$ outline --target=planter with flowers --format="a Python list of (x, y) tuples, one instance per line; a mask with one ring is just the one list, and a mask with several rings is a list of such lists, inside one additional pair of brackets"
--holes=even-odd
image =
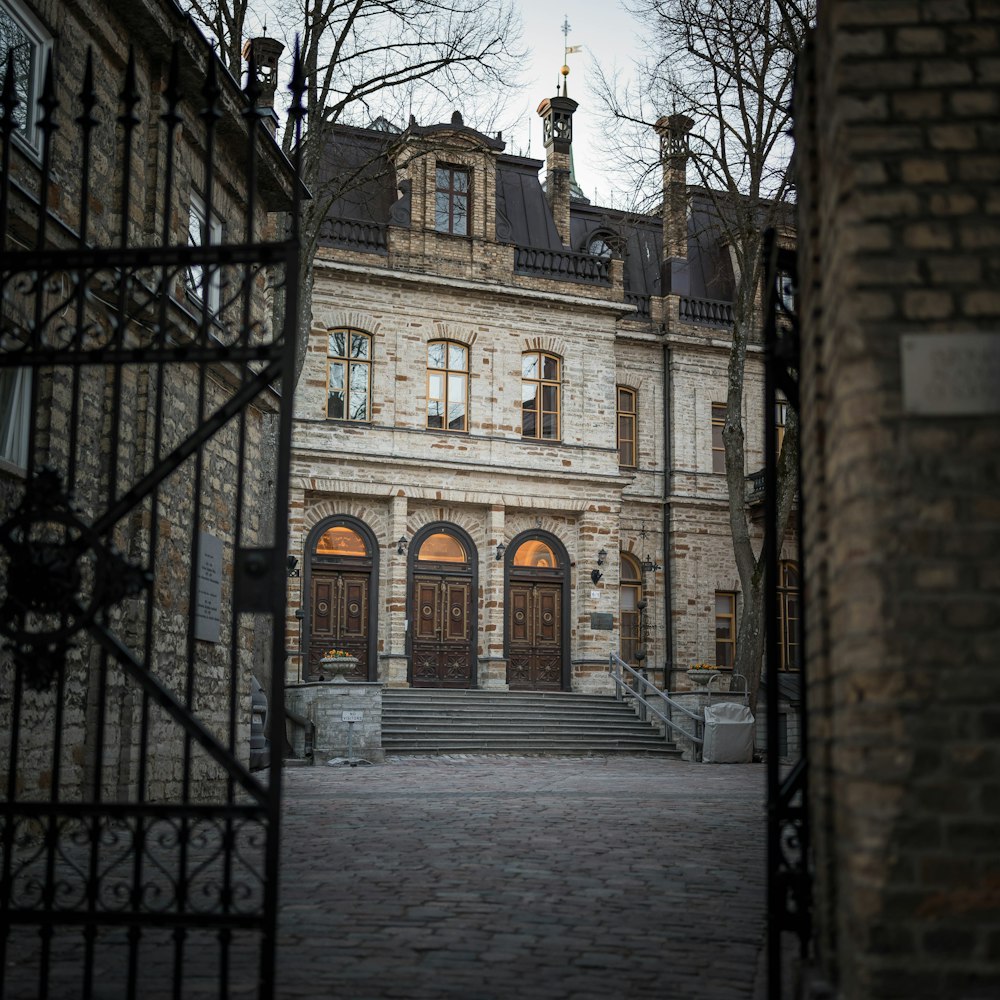
[(331, 649), (326, 652), (319, 662), (317, 670), (313, 676), (313, 680), (330, 681), (341, 683), (347, 683), (349, 677), (357, 672), (358, 658), (349, 652), (343, 650)]
[(719, 675), (720, 671), (713, 665), (702, 663), (692, 665), (686, 672), (687, 677), (695, 688), (706, 688), (711, 678)]

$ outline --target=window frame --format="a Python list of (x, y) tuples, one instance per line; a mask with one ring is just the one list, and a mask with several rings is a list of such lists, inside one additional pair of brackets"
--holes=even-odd
[[(188, 229), (188, 247), (217, 246), (223, 242), (224, 223), (221, 216), (214, 209), (209, 216), (204, 198), (198, 191), (191, 189), (189, 198)], [(201, 308), (204, 304), (204, 273), (202, 265), (193, 264), (186, 267), (184, 279), (186, 294)], [(209, 274), (207, 311), (213, 317), (219, 314), (221, 306), (222, 268), (217, 268)], [(192, 242), (192, 228), (196, 219), (200, 228), (201, 242)], [(206, 228), (208, 233), (208, 242), (204, 241)]]
[(725, 426), (727, 409), (727, 405), (723, 403), (711, 402), (711, 411), (712, 451), (712, 474), (725, 474), (726, 470), (725, 459), (725, 447), (723, 439), (721, 447), (716, 445), (715, 438), (715, 429), (720, 427), (720, 440), (722, 440), (722, 430)]
[[(469, 167), (457, 164), (437, 162), (435, 166), (434, 211), (434, 228), (436, 232), (463, 237), (471, 236), (472, 222), (471, 216), (473, 172)], [(446, 227), (442, 228), (438, 215), (438, 195), (445, 195), (447, 199), (448, 218)], [(456, 231), (455, 224), (456, 213), (455, 206), (458, 201), (464, 201), (465, 213), (465, 222), (464, 231)], [(464, 191), (455, 186), (456, 175), (462, 175), (467, 179)], [(445, 188), (441, 186), (441, 173), (448, 173), (448, 184)]]
[[(28, 367), (0, 369), (0, 424), (0, 462), (5, 468), (27, 472), (31, 425), (32, 369)], [(9, 390), (4, 389), (3, 380), (6, 376), (12, 380)]]
[(780, 456), (787, 424), (788, 402), (782, 398), (778, 398), (775, 402), (775, 429), (776, 439), (775, 444), (776, 448), (775, 455)]
[[(642, 645), (641, 627), (642, 623), (642, 612), (639, 606), (644, 597), (643, 573), (641, 565), (635, 557), (623, 551), (619, 555), (619, 654), (622, 660), (636, 668), (641, 665), (635, 661), (635, 653)], [(633, 608), (626, 610), (622, 601), (622, 596), (626, 591), (634, 594)], [(626, 576), (624, 567), (629, 567), (634, 576)]]
[[(561, 403), (562, 369), (563, 359), (559, 356), (547, 351), (535, 349), (521, 352), (521, 384), (522, 388), (521, 407), (521, 436), (522, 440), (562, 441), (562, 422)], [(524, 427), (525, 406), (524, 387), (526, 383), (536, 386), (535, 400), (537, 405), (531, 409), (535, 417), (535, 433), (526, 435)], [(529, 378), (524, 375), (525, 359), (535, 355), (537, 362), (538, 377)], [(555, 410), (543, 408), (544, 394), (542, 390), (547, 387), (554, 388), (556, 405)], [(544, 362), (546, 358), (556, 362), (556, 379), (547, 379), (541, 376), (544, 371)], [(542, 431), (546, 414), (555, 417), (555, 434), (545, 436)]]
[[(32, 44), (32, 61), (26, 86), (22, 95), (25, 117), (24, 127), (16, 129), (13, 133), (14, 139), (21, 149), (36, 163), (41, 163), (42, 134), (38, 126), (40, 118), (38, 101), (44, 86), (45, 69), (52, 46), (52, 36), (39, 19), (18, 0), (0, 0), (0, 12), (6, 14), (18, 29)], [(2, 55), (2, 67), (6, 66), (7, 52)], [(17, 79), (15, 75), (15, 91), (17, 91)]]
[[(637, 416), (637, 390), (627, 386), (616, 385), (616, 443), (618, 451), (619, 467), (633, 469), (638, 467)], [(623, 440), (621, 432), (623, 420), (631, 422), (631, 438)], [(623, 394), (631, 398), (631, 410), (623, 410), (621, 404)], [(627, 442), (630, 452), (630, 460), (624, 460), (623, 455), (623, 445)]]
[[(715, 654), (715, 666), (730, 669), (735, 666), (737, 633), (737, 607), (738, 591), (720, 591), (716, 590), (714, 594)], [(725, 621), (729, 623), (729, 636), (719, 639), (719, 621)], [(719, 606), (720, 599), (728, 600), (729, 608), (727, 612), (720, 613)], [(724, 656), (719, 656), (722, 649), (728, 650), (728, 654)]]
[[(326, 366), (326, 393), (325, 413), (328, 420), (359, 424), (370, 424), (372, 420), (372, 389), (374, 337), (370, 333), (355, 328), (338, 326), (327, 329), (326, 334), (327, 350), (325, 362)], [(366, 383), (365, 388), (366, 408), (364, 417), (351, 417), (351, 381), (352, 367), (363, 367), (366, 371)], [(331, 389), (331, 370), (334, 365), (342, 365), (344, 374), (341, 383), (341, 391), (343, 395), (343, 416), (333, 416), (330, 411)], [(352, 341), (354, 337), (364, 338), (367, 342), (367, 354), (363, 357), (351, 355)], [(331, 338), (337, 334), (342, 334), (344, 338), (344, 354), (331, 354)]]
[[(794, 560), (782, 560), (779, 565), (778, 608), (778, 635), (779, 669), (785, 671), (796, 671), (801, 669), (801, 604), (799, 566)], [(789, 601), (794, 599), (797, 613), (793, 616), (789, 616)], [(794, 583), (789, 582), (790, 573), (795, 575)]]
[[(426, 402), (425, 423), (426, 429), (455, 433), (465, 433), (469, 432), (470, 386), (470, 347), (459, 341), (443, 339), (428, 341), (427, 348), (426, 373)], [(459, 427), (450, 427), (449, 413), (451, 380), (452, 376), (461, 376), (463, 380), (464, 406), (462, 415), (463, 425)], [(441, 377), (443, 395), (433, 399), (443, 404), (440, 418), (442, 422), (441, 426), (432, 426), (430, 409), (432, 401), (431, 390), (431, 377), (436, 374)], [(430, 355), (432, 347), (440, 344), (444, 350), (444, 368), (432, 367)], [(452, 347), (459, 348), (463, 351), (465, 360), (465, 369), (454, 369), (450, 368)]]

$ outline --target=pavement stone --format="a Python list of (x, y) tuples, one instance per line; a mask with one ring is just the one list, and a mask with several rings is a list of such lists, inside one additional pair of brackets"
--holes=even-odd
[(278, 997), (430, 1000), (535, 1000), (754, 998), (765, 924), (765, 773), (760, 765), (717, 766), (633, 757), (531, 757), (462, 755), (397, 757), (376, 768), (319, 767), (286, 771)]

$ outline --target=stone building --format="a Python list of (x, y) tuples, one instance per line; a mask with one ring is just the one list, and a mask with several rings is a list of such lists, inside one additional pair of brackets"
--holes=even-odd
[[(664, 211), (641, 216), (590, 205), (573, 182), (570, 153), (575, 102), (563, 93), (542, 102), (546, 162), (508, 154), (501, 139), (466, 127), (459, 112), (443, 124), (340, 129), (329, 151), (330, 176), (355, 179), (330, 210), (316, 256), (309, 351), (297, 390), (291, 490), (290, 551), (299, 558), (301, 576), (291, 581), (289, 634), (300, 637), (288, 680), (308, 678), (322, 653), (334, 646), (359, 657), (359, 677), (392, 685), (607, 692), (609, 651), (647, 669), (658, 686), (685, 688), (691, 664), (732, 664), (739, 585), (730, 539), (718, 411), (725, 404), (733, 273), (706, 195), (685, 183), (686, 137), (692, 123), (681, 115), (662, 119)], [(747, 473), (763, 466), (760, 348), (754, 343), (747, 366)]]
[(814, 972), (827, 989), (811, 994), (847, 998), (983, 998), (1000, 996), (1000, 672), (995, 661), (1000, 632), (1000, 238), (1000, 5), (976, 0), (821, 0), (797, 100), (800, 212), (805, 573), (809, 626), (806, 657), (812, 830), (815, 857)]
[[(3, 51), (14, 50), (15, 121), (3, 202), (3, 318), (0, 378), (0, 519), (3, 689), (0, 702), (4, 770), (14, 768), (19, 795), (167, 799), (185, 783), (185, 796), (225, 794), (227, 775), (164, 703), (182, 704), (204, 733), (248, 762), (251, 672), (266, 685), (270, 672), (267, 616), (245, 614), (233, 595), (238, 550), (269, 544), (275, 522), (272, 423), (281, 399), (268, 383), (250, 398), (254, 374), (245, 364), (222, 360), (223, 344), (254, 336), (263, 345), (271, 324), (271, 295), (262, 273), (205, 263), (169, 264), (170, 247), (260, 242), (273, 230), (272, 214), (291, 205), (292, 169), (265, 128), (247, 115), (244, 95), (186, 14), (170, 2), (79, 4), (70, 0), (0, 0)], [(56, 129), (47, 148), (41, 99), (50, 57)], [(217, 141), (210, 142), (200, 111), (213, 100)], [(76, 264), (46, 263), (45, 252), (78, 251)], [(252, 146), (258, 170), (252, 192), (245, 171)], [(134, 682), (155, 675), (163, 699)]]

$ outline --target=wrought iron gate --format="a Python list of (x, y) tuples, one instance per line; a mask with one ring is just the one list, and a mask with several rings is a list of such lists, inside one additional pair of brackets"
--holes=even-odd
[[(243, 97), (205, 45), (176, 44), (130, 57), (122, 80), (88, 54), (80, 95), (60, 102), (54, 80), (72, 77), (49, 64), (38, 106), (37, 144), (31, 149), (12, 55), (7, 62), (2, 102), (3, 177), (0, 186), (0, 430), (5, 431), (0, 499), (0, 996), (273, 995), (283, 703), (288, 471), (298, 283), (298, 169), (282, 157), (265, 125), (255, 66)], [(275, 749), (269, 774), (249, 771), (251, 674), (265, 680)], [(302, 83), (296, 59), (290, 128), (300, 128)], [(275, 208), (288, 223), (278, 240), (261, 238)]]
[(804, 959), (811, 937), (811, 886), (808, 811), (808, 738), (806, 700), (806, 622), (805, 565), (803, 559), (803, 501), (801, 489), (801, 464), (796, 453), (795, 482), (799, 508), (798, 551), (799, 579), (802, 590), (800, 629), (802, 705), (800, 716), (801, 755), (785, 775), (781, 774), (777, 749), (779, 742), (779, 640), (775, 626), (779, 616), (779, 560), (782, 540), (778, 535), (778, 459), (776, 418), (778, 390), (796, 414), (800, 414), (799, 383), (800, 345), (798, 316), (796, 311), (797, 269), (795, 250), (780, 248), (773, 228), (764, 233), (765, 308), (764, 327), (765, 369), (765, 483), (766, 617), (765, 672), (767, 688), (768, 864), (768, 964), (769, 998), (779, 1000), (790, 977), (782, 935), (792, 933), (798, 940), (799, 955)]

